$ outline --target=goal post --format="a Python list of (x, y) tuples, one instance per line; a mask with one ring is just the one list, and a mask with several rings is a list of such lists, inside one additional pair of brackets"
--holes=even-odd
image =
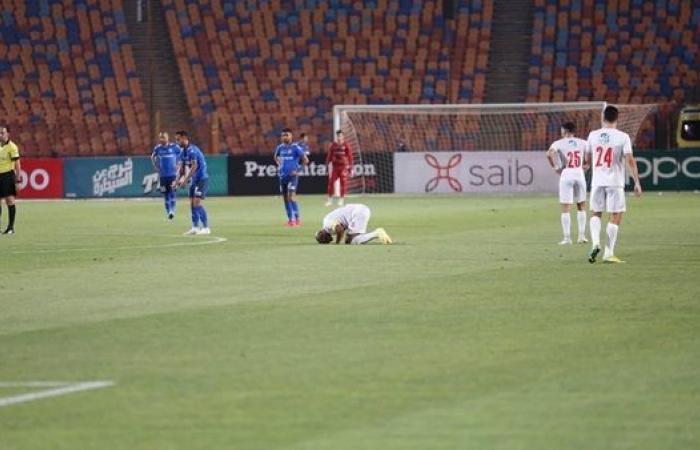
[[(560, 138), (561, 123), (570, 121), (576, 125), (576, 135), (585, 139), (589, 132), (600, 127), (602, 110), (609, 104), (605, 102), (562, 102), (556, 103), (470, 104), (434, 105), (335, 105), (333, 111), (334, 130), (342, 130), (353, 150), (356, 170), (350, 185), (350, 193), (392, 192), (393, 181), (392, 177), (394, 154), (406, 152), (524, 152), (546, 151), (551, 143)], [(652, 104), (637, 105), (616, 105), (621, 112), (617, 127), (630, 135), (634, 144), (643, 131), (653, 126), (647, 120), (658, 105)]]

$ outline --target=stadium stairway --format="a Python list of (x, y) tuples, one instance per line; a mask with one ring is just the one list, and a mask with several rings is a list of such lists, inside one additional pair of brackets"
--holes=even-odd
[(525, 102), (527, 93), (528, 73), (530, 66), (530, 61), (534, 4), (532, 0), (495, 0), (492, 24), (492, 29), (499, 31), (492, 33), (489, 60), (487, 71), (487, 77), (485, 103), (502, 103)]
[[(126, 22), (130, 33), (134, 56), (141, 79), (146, 105), (149, 111), (153, 111), (153, 129), (151, 139), (155, 144), (157, 130), (156, 129), (155, 112), (160, 110), (160, 126), (162, 130), (170, 131), (172, 140), (174, 131), (182, 129), (195, 133), (195, 141), (200, 142), (196, 135), (189, 106), (188, 106), (167, 26), (161, 0), (152, 0), (143, 4), (151, 4), (152, 29), (149, 37), (148, 14), (147, 7), (143, 7), (143, 20), (138, 22), (137, 2), (126, 2), (125, 11)], [(148, 74), (152, 67), (153, 76), (150, 84)]]

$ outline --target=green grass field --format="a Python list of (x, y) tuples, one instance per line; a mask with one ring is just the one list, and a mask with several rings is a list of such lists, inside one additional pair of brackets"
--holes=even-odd
[[(646, 194), (641, 200), (630, 199), (616, 253), (628, 261), (623, 265), (588, 264), (585, 246), (559, 247), (558, 206), (555, 197), (371, 197), (359, 199), (374, 211), (370, 225), (386, 227), (397, 245), (319, 246), (312, 239), (325, 211), (322, 197), (300, 197), (305, 226), (294, 230), (283, 227), (283, 208), (278, 197), (207, 199), (213, 236), (181, 237), (188, 226), (188, 208), (181, 200), (175, 225), (165, 223), (160, 201), (26, 202), (19, 204), (16, 236), (0, 236), (4, 275), (0, 281), (0, 382), (112, 380), (112, 387), (0, 407), (0, 450), (340, 449), (349, 450), (518, 449), (698, 449), (700, 443), (700, 195)], [(2, 398), (41, 389), (17, 386), (0, 388)]]

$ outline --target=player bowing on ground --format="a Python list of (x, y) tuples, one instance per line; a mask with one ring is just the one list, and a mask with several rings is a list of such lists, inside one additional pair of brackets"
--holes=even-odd
[(571, 244), (571, 221), (570, 214), (571, 206), (575, 201), (577, 206), (578, 240), (579, 244), (588, 242), (585, 237), (586, 219), (585, 205), (586, 195), (586, 184), (584, 172), (588, 167), (584, 165), (584, 159), (587, 141), (574, 137), (575, 125), (571, 122), (565, 122), (561, 128), (562, 138), (553, 143), (546, 154), (550, 164), (560, 176), (559, 189), (559, 196), (561, 207), (561, 225), (563, 233), (563, 239), (559, 245)]
[(280, 190), (283, 197), (285, 209), (288, 218), (287, 225), (291, 227), (301, 225), (299, 210), (299, 206), (295, 197), (298, 185), (298, 180), (300, 164), (308, 165), (308, 160), (303, 149), (297, 144), (292, 142), (292, 132), (290, 128), (283, 128), (281, 135), (281, 143), (276, 148), (274, 154), (274, 159), (278, 167)]
[(391, 244), (392, 240), (383, 228), (378, 228), (372, 232), (366, 232), (371, 213), (368, 207), (362, 204), (350, 204), (336, 209), (325, 216), (323, 223), (323, 228), (316, 233), (315, 237), (318, 243), (323, 244), (327, 244), (333, 241), (333, 236), (335, 236), (335, 243), (339, 244), (345, 234), (345, 244), (364, 244), (376, 239), (385, 244)]
[(353, 157), (351, 148), (344, 140), (343, 131), (339, 130), (336, 133), (336, 140), (329, 145), (326, 160), (326, 166), (332, 165), (332, 170), (329, 170), (328, 189), (327, 188), (328, 198), (325, 206), (331, 206), (333, 197), (335, 190), (335, 183), (338, 179), (340, 186), (340, 197), (337, 204), (341, 206), (344, 204), (344, 200), (347, 190), (347, 180), (349, 172), (351, 172), (353, 165)]
[(202, 202), (206, 197), (208, 189), (208, 177), (206, 161), (202, 151), (195, 145), (190, 143), (188, 135), (185, 131), (179, 131), (175, 133), (177, 143), (181, 148), (180, 161), (178, 169), (180, 176), (180, 181), (177, 185), (184, 186), (190, 183), (189, 192), (191, 211), (192, 228), (183, 234), (190, 235), (194, 234), (201, 235), (206, 235), (210, 234), (210, 230), (208, 226), (208, 217)]
[(603, 110), (602, 128), (591, 132), (587, 141), (586, 156), (592, 167), (592, 185), (590, 197), (590, 206), (592, 213), (590, 221), (590, 229), (592, 244), (592, 248), (589, 254), (589, 262), (594, 263), (600, 251), (601, 218), (603, 210), (609, 213), (609, 219), (606, 230), (607, 238), (603, 261), (609, 263), (616, 263), (625, 262), (614, 256), (614, 250), (623, 214), (626, 210), (624, 187), (625, 183), (625, 162), (629, 165), (634, 182), (634, 192), (638, 198), (642, 193), (637, 166), (632, 153), (631, 139), (627, 134), (617, 129), (618, 109), (612, 106), (608, 106)]
[(159, 132), (159, 144), (154, 147), (151, 155), (151, 159), (154, 169), (158, 171), (160, 183), (160, 190), (164, 197), (165, 208), (168, 219), (172, 221), (174, 217), (176, 206), (176, 180), (180, 150), (179, 146), (169, 141), (169, 136), (167, 132)]

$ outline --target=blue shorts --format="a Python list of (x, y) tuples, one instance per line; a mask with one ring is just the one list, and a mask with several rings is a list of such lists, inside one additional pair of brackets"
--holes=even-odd
[(174, 176), (162, 176), (164, 177), (160, 177), (160, 192), (164, 193), (169, 193), (175, 190), (173, 187), (173, 181), (174, 183), (176, 177)]
[(280, 176), (280, 191), (282, 194), (286, 194), (290, 192), (296, 192), (298, 184), (299, 178), (297, 175), (292, 176), (288, 175), (286, 176)]
[(205, 199), (208, 191), (208, 179), (201, 179), (196, 182), (193, 181), (189, 189), (189, 198), (198, 198)]

